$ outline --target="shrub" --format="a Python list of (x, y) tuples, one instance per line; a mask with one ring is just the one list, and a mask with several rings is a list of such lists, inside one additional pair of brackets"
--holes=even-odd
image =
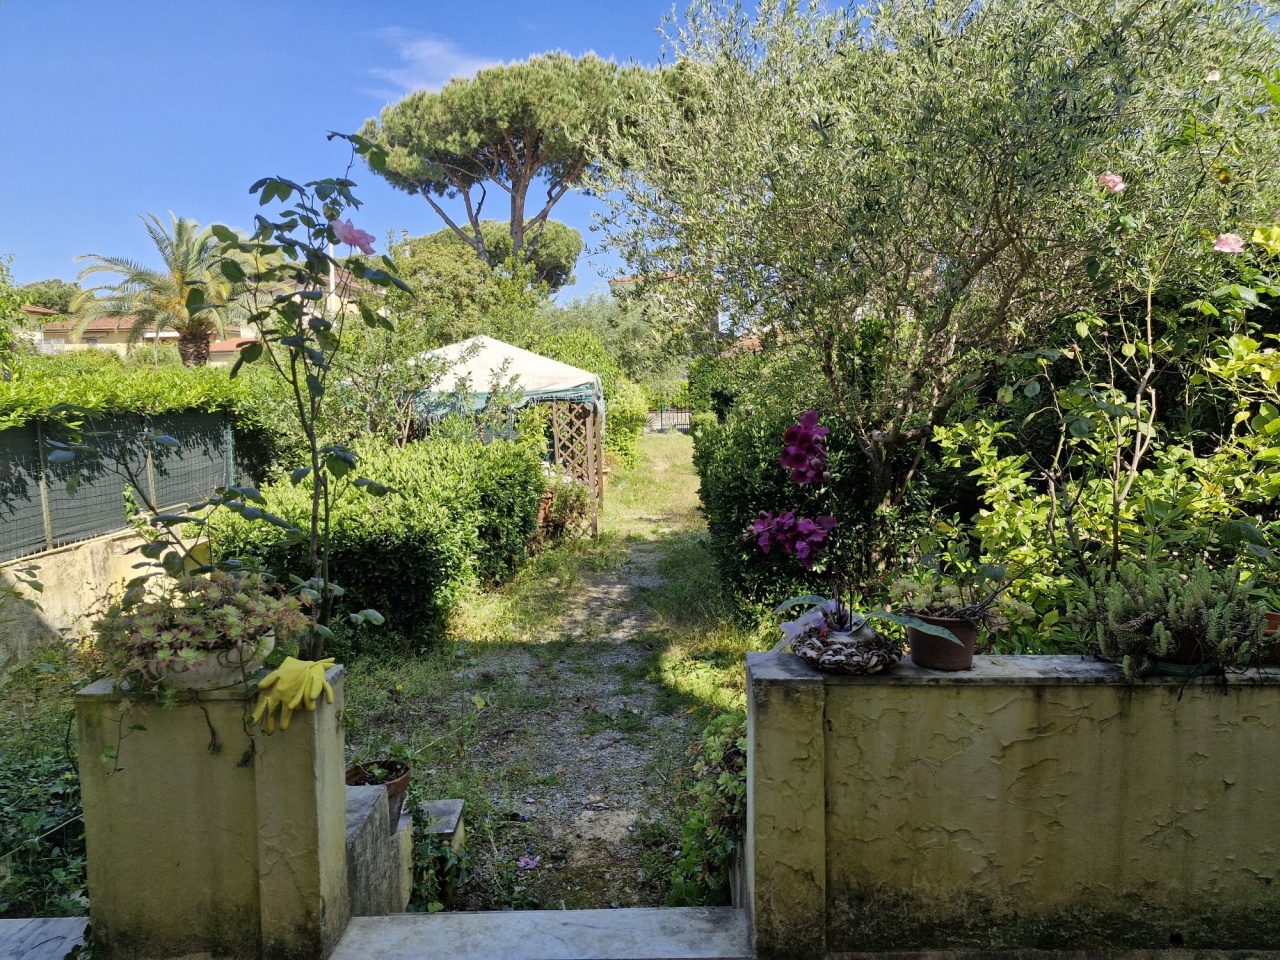
[(553, 542), (574, 536), (582, 531), (590, 518), (591, 494), (586, 483), (564, 475), (555, 475), (550, 479), (549, 488), (550, 500), (546, 510), (546, 518), (543, 522), (541, 534), (545, 540)]
[[(386, 619), (385, 630), (365, 635), (356, 645), (366, 649), (396, 644), (409, 649), (422, 648), (443, 634), (451, 610), (476, 582), (491, 583), (505, 579), (523, 562), (537, 527), (538, 505), (545, 487), (540, 460), (524, 443), (503, 441), (488, 444), (431, 439), (401, 448), (367, 445), (359, 450), (361, 468), (394, 490), (387, 497), (373, 498), (347, 485), (339, 490), (332, 508), (331, 578), (345, 589), (338, 611), (377, 609)], [(275, 576), (309, 576), (306, 544), (280, 544), (275, 528), (233, 516), (219, 518), (211, 537), (217, 557), (257, 557)], [(266, 485), (262, 491), (271, 511), (301, 526), (310, 515), (311, 486), (284, 481)]]
[(625, 379), (621, 379), (615, 383), (613, 394), (606, 397), (605, 451), (615, 456), (617, 460), (626, 465), (634, 465), (638, 458), (638, 443), (647, 421), (648, 407), (646, 395), (640, 387)]
[[(827, 438), (829, 481), (803, 486), (793, 483), (779, 462), (783, 447), (783, 433), (799, 419), (793, 401), (781, 398), (734, 411), (720, 426), (702, 422), (695, 436), (694, 464), (701, 480), (700, 495), (707, 520), (713, 555), (723, 576), (738, 594), (755, 602), (774, 603), (791, 596), (831, 590), (831, 570), (847, 576), (866, 565), (861, 554), (874, 506), (873, 493), (862, 456), (833, 416), (822, 419), (833, 431)], [(827, 543), (826, 549), (810, 573), (779, 549), (764, 554), (753, 538), (743, 539), (760, 512), (794, 510), (799, 517), (837, 516), (840, 523)]]
[(762, 354), (745, 350), (714, 357), (697, 357), (690, 363), (686, 396), (691, 411), (712, 413), (722, 420), (741, 396), (747, 393), (762, 369), (767, 366), (767, 360)]
[(689, 433), (695, 440), (702, 432), (717, 427), (719, 423), (717, 416), (713, 413), (708, 411), (700, 411), (690, 413), (690, 428)]
[(216, 368), (126, 367), (117, 355), (98, 351), (84, 350), (51, 357), (37, 356), (17, 358), (12, 366), (12, 380), (0, 381), (0, 429), (21, 425), (31, 420), (64, 421), (74, 416), (65, 412), (55, 412), (53, 408), (70, 404), (99, 416), (133, 414), (150, 416), (189, 411), (211, 412), (234, 409), (241, 393), (226, 371)]
[(682, 833), (681, 849), (672, 877), (672, 890), (668, 899), (671, 906), (729, 904), (728, 874), (734, 849), (745, 837), (747, 732), (745, 713), (732, 710), (713, 719), (690, 751), (695, 757), (694, 763), (684, 772), (691, 782), (686, 795), (690, 812)]
[(27, 757), (0, 756), (0, 863), (7, 865), (7, 873), (0, 873), (0, 917), (70, 916), (85, 913), (86, 864), (79, 778), (74, 761), (60, 751)]

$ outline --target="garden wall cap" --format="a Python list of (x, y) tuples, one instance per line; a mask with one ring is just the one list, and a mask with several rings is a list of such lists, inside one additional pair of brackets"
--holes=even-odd
[[(269, 672), (265, 668), (260, 670), (250, 683), (222, 689), (199, 691), (199, 700), (219, 700), (250, 699), (257, 695), (257, 682)], [(118, 700), (122, 698), (115, 690), (113, 682), (110, 678), (102, 678), (77, 691), (76, 696), (88, 699), (97, 698), (109, 700)], [(346, 667), (342, 664), (335, 664), (326, 671), (325, 678), (331, 685), (344, 675)]]
[[(1119, 666), (1079, 656), (1059, 655), (975, 656), (973, 670), (948, 672), (924, 669), (905, 659), (895, 668), (873, 675), (842, 675), (822, 673), (789, 653), (753, 653), (747, 655), (748, 674), (752, 683), (789, 683), (822, 682), (829, 684), (956, 685), (1056, 685), (1064, 684), (1149, 685), (1220, 684), (1224, 679), (1212, 676), (1188, 680), (1182, 677), (1154, 676), (1135, 681), (1127, 680)], [(1280, 668), (1264, 668), (1225, 675), (1227, 685), (1280, 686)]]

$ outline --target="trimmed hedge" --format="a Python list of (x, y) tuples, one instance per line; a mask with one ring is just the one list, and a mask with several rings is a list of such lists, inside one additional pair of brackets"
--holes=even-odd
[[(372, 607), (384, 615), (387, 624), (373, 631), (366, 628), (355, 645), (364, 649), (418, 650), (443, 636), (451, 610), (477, 584), (497, 583), (509, 577), (524, 561), (537, 528), (538, 505), (546, 485), (539, 456), (524, 443), (503, 441), (488, 444), (431, 439), (401, 447), (364, 446), (357, 473), (394, 488), (394, 492), (378, 499), (346, 485), (332, 506), (331, 577), (346, 590), (338, 612)], [(279, 546), (275, 527), (222, 515), (212, 534), (216, 557), (255, 556), (277, 577), (310, 576), (305, 545)], [(302, 527), (310, 515), (310, 485), (282, 482), (263, 487), (269, 510)]]
[[(738, 595), (752, 601), (774, 604), (789, 597), (830, 590), (830, 569), (855, 567), (854, 554), (872, 508), (872, 494), (860, 453), (848, 444), (832, 417), (823, 417), (822, 424), (833, 429), (827, 440), (830, 482), (805, 486), (794, 483), (779, 463), (784, 433), (805, 412), (786, 397), (734, 412), (720, 425), (712, 425), (703, 417), (694, 436), (694, 464), (700, 478), (700, 495), (708, 525), (712, 551), (722, 575)], [(802, 517), (835, 515), (840, 523), (812, 572), (806, 572), (797, 560), (776, 549), (765, 555), (753, 539), (743, 539), (760, 510), (777, 512), (794, 509)]]
[(25, 356), (14, 359), (11, 380), (0, 382), (0, 429), (20, 426), (32, 421), (66, 422), (67, 416), (52, 409), (68, 403), (102, 416), (134, 414), (153, 415), (191, 411), (211, 412), (236, 409), (242, 391), (221, 368), (148, 367), (126, 366), (117, 354), (85, 349), (54, 356)]
[(239, 378), (231, 379), (228, 368), (149, 364), (150, 350), (135, 351), (126, 361), (113, 352), (86, 349), (49, 356), (18, 356), (12, 362), (12, 379), (0, 382), (0, 431), (34, 422), (76, 425), (81, 416), (61, 408), (69, 404), (97, 417), (137, 415), (147, 417), (189, 412), (228, 412), (235, 428), (237, 464), (241, 473), (262, 484), (277, 464), (285, 468), (305, 461), (305, 449), (286, 386), (264, 363), (246, 369)]

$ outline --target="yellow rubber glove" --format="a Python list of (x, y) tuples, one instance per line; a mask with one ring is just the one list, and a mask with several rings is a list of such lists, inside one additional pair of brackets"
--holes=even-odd
[(262, 722), (265, 716), (265, 732), (272, 735), (275, 728), (275, 708), (279, 706), (280, 729), (288, 729), (292, 712), (302, 707), (313, 712), (320, 693), (324, 693), (329, 704), (334, 703), (334, 694), (331, 686), (325, 678), (325, 673), (335, 662), (333, 658), (317, 661), (302, 661), (288, 656), (281, 665), (260, 682), (258, 702), (252, 716), (255, 723)]

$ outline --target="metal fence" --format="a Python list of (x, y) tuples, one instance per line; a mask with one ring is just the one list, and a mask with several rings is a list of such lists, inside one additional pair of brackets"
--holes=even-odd
[[(82, 439), (97, 450), (96, 454), (80, 454), (69, 464), (49, 464), (51, 449), (43, 428), (32, 425), (0, 432), (0, 561), (10, 560), (127, 528), (125, 491), (133, 478), (141, 494), (158, 506), (166, 507), (205, 499), (217, 487), (235, 482), (234, 438), (229, 421), (223, 414), (190, 413), (150, 418), (116, 417), (86, 425)], [(162, 445), (146, 438), (151, 430), (176, 439), (177, 446)]]
[(663, 407), (656, 410), (650, 410), (644, 432), (666, 432), (672, 429), (687, 433), (690, 428), (690, 410), (686, 407)]

